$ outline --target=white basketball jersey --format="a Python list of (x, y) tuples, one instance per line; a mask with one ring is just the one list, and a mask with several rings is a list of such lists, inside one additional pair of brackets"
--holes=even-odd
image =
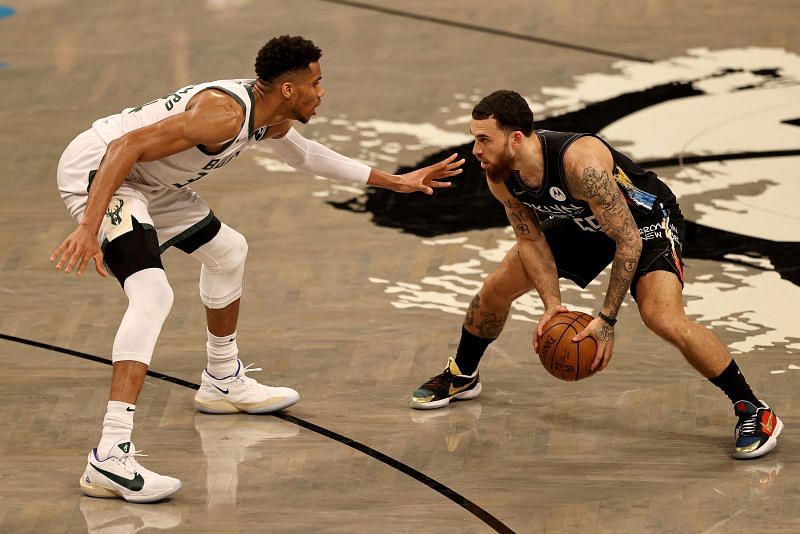
[(244, 112), (244, 118), (241, 129), (237, 135), (231, 139), (219, 150), (212, 152), (200, 145), (167, 157), (154, 161), (136, 163), (127, 179), (134, 182), (177, 189), (182, 188), (230, 162), (242, 151), (249, 148), (262, 138), (266, 132), (266, 126), (254, 131), (253, 113), (254, 101), (252, 87), (255, 81), (249, 78), (240, 80), (221, 80), (185, 87), (152, 101), (136, 107), (124, 109), (121, 113), (97, 120), (93, 123), (92, 128), (106, 144), (133, 130), (149, 125), (184, 111), (191, 98), (201, 91), (212, 88), (228, 94), (240, 104)]

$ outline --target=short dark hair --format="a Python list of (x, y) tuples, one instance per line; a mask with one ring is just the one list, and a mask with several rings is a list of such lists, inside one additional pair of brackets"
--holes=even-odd
[(259, 50), (255, 64), (255, 70), (259, 79), (266, 83), (270, 83), (276, 78), (283, 74), (299, 71), (308, 67), (312, 62), (318, 62), (323, 52), (309, 40), (299, 36), (282, 35), (271, 39)]
[(506, 132), (519, 131), (528, 137), (533, 131), (534, 120), (533, 113), (528, 104), (520, 94), (510, 90), (498, 90), (485, 97), (473, 108), (472, 115), (473, 119), (480, 120), (494, 118), (497, 122), (498, 126)]

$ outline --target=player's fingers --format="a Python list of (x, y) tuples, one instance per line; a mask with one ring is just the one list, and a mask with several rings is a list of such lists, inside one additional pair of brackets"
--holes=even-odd
[(595, 357), (590, 367), (591, 370), (595, 370), (595, 369), (602, 360), (604, 348), (604, 344), (599, 344)]
[(81, 276), (87, 267), (91, 258), (92, 257), (83, 257), (78, 265), (76, 273), (77, 276)]
[(64, 243), (63, 243), (51, 254), (50, 259), (50, 261), (55, 261), (62, 253), (64, 249)]
[(611, 344), (607, 344), (605, 352), (604, 350), (604, 356), (603, 361), (599, 369), (599, 371), (601, 371), (605, 369), (608, 365), (612, 356), (613, 352), (613, 348), (612, 348)]
[(72, 253), (71, 252), (71, 256), (64, 270), (65, 273), (70, 273), (77, 263), (82, 259), (82, 254), (76, 251)]
[(108, 277), (108, 272), (104, 265), (103, 258), (103, 254), (104, 253), (100, 252), (93, 257), (95, 263), (95, 267), (98, 274), (103, 277)]
[(572, 338), (572, 341), (577, 342), (578, 342), (584, 339), (589, 336), (590, 332), (589, 332), (588, 328), (584, 328), (582, 331), (578, 332), (578, 334)]

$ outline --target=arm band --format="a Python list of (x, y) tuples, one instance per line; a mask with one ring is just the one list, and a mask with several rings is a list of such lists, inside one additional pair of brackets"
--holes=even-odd
[(606, 315), (601, 311), (600, 313), (599, 311), (599, 318), (600, 318), (610, 326), (614, 327), (617, 322), (617, 318), (612, 318)]
[(294, 168), (302, 171), (332, 179), (366, 184), (371, 170), (369, 166), (340, 154), (316, 142), (305, 139), (295, 128), (290, 128), (286, 135), (278, 139), (267, 139), (268, 143), (285, 162)]

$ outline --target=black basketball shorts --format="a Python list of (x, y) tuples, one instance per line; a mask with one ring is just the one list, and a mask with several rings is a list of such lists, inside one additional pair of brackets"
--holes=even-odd
[[(613, 240), (603, 233), (583, 230), (570, 219), (552, 219), (544, 221), (541, 225), (555, 260), (560, 277), (571, 280), (584, 289), (593, 280), (612, 262), (616, 248)], [(631, 294), (636, 300), (636, 285), (641, 276), (650, 272), (661, 270), (673, 272), (684, 286), (684, 280), (682, 248), (685, 237), (685, 222), (679, 208), (654, 209), (650, 215), (636, 217), (643, 246), (636, 272), (631, 285)]]

